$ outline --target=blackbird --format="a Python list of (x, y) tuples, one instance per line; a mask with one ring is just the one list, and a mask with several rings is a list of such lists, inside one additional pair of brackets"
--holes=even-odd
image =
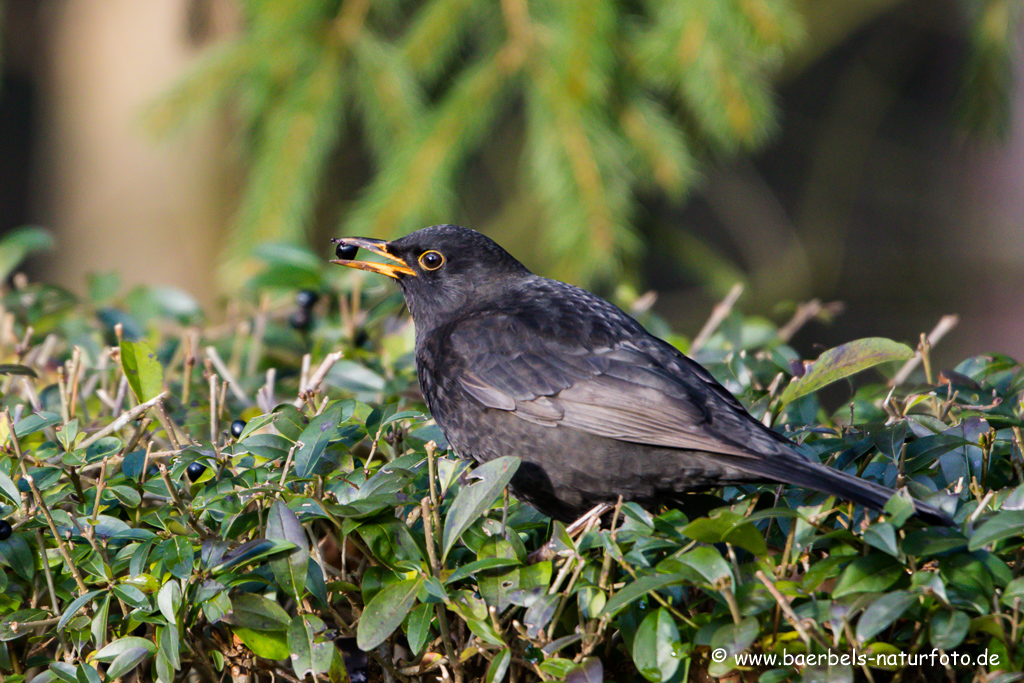
[[(793, 443), (756, 420), (708, 371), (669, 344), (649, 334), (637, 321), (609, 302), (577, 287), (533, 274), (489, 237), (457, 225), (441, 225), (421, 229), (393, 242), (366, 238), (335, 238), (339, 258), (332, 263), (379, 273), (397, 280), (414, 321), (417, 374), (428, 408), (458, 455), (481, 462), (512, 454), (522, 461), (511, 483), (515, 494), (552, 518), (569, 521), (600, 503), (614, 503), (620, 495), (649, 509), (684, 504), (685, 492), (755, 482), (791, 484), (823, 492), (880, 510), (895, 491), (812, 461), (795, 452)], [(916, 515), (928, 523), (951, 525), (951, 519), (935, 507), (915, 500)], [(384, 257), (388, 262), (354, 261), (358, 247)]]

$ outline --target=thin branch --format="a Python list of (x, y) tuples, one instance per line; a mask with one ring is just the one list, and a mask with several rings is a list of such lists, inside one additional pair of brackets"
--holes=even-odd
[(160, 404), (163, 399), (168, 396), (168, 392), (164, 391), (153, 398), (132, 408), (119, 416), (108, 425), (85, 439), (78, 444), (78, 448), (83, 449), (100, 439), (113, 433), (121, 429), (156, 405)]
[[(942, 317), (936, 326), (927, 337), (927, 341), (929, 348), (933, 347), (949, 332), (958, 324), (960, 318), (956, 315), (947, 315)], [(889, 386), (893, 387), (898, 386), (907, 380), (910, 375), (922, 361), (922, 355), (920, 352), (906, 362), (889, 382)]]
[(246, 394), (237, 380), (219, 355), (215, 347), (211, 345), (205, 348), (207, 356), (213, 364), (216, 369), (225, 380), (233, 395), (246, 407), (252, 405), (252, 402)]
[(743, 291), (742, 283), (735, 283), (724, 299), (714, 307), (706, 323), (694, 338), (690, 345), (689, 352), (692, 355), (702, 348), (729, 314)]

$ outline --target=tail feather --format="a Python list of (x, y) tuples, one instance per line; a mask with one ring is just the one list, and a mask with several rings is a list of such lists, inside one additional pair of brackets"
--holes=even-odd
[[(757, 474), (781, 483), (791, 484), (820, 491), (877, 510), (882, 510), (888, 501), (896, 492), (889, 488), (826, 466), (812, 462), (795, 453), (786, 453), (760, 459), (758, 464), (765, 468)], [(956, 525), (951, 517), (936, 507), (918, 500), (914, 500), (915, 516), (927, 523), (951, 527)]]

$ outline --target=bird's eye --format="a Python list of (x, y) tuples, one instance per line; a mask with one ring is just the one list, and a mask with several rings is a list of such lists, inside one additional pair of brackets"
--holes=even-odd
[(419, 258), (420, 265), (426, 270), (431, 271), (436, 270), (444, 264), (445, 260), (444, 256), (439, 251), (431, 250), (422, 254)]

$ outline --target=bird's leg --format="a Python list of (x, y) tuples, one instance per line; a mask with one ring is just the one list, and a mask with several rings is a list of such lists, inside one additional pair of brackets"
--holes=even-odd
[[(601, 503), (590, 510), (566, 528), (566, 531), (571, 537), (585, 529), (593, 521), (615, 507), (606, 503)], [(554, 540), (552, 539), (539, 549), (528, 555), (528, 563), (532, 564), (553, 559), (555, 555), (554, 548)]]

